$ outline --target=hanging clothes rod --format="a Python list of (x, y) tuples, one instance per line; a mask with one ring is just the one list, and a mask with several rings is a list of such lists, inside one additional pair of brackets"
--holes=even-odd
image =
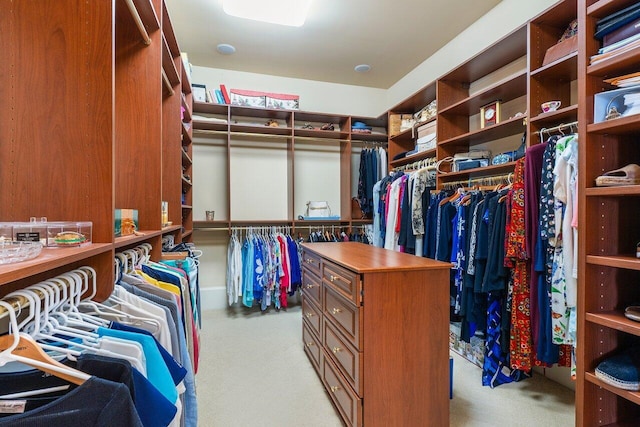
[(392, 172), (403, 171), (411, 171), (420, 169), (424, 167), (434, 166), (434, 172), (438, 161), (436, 157), (431, 157), (427, 158), (403, 165), (397, 167), (392, 170)]
[(549, 128), (544, 128), (540, 129), (537, 133), (540, 138), (543, 139), (544, 137), (544, 133), (547, 133), (547, 135), (551, 136), (551, 133), (560, 132), (565, 129), (573, 130), (574, 127), (576, 127), (576, 133), (577, 131), (578, 120), (573, 122), (567, 123), (561, 123), (560, 125)]
[(500, 184), (510, 184), (514, 175), (510, 173), (508, 174), (496, 175), (465, 180), (454, 181), (446, 182), (442, 184), (442, 189), (455, 189), (461, 187), (471, 187), (475, 185), (486, 186), (494, 186)]

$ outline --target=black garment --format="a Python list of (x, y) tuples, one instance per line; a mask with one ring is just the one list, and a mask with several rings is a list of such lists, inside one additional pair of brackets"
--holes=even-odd
[(412, 203), (413, 181), (409, 179), (402, 185), (404, 186), (401, 213), (401, 219), (399, 237), (399, 245), (404, 247), (404, 253), (415, 254), (415, 248), (416, 238), (413, 233), (412, 222)]
[[(73, 389), (63, 396), (56, 399), (48, 405), (42, 406), (42, 398), (35, 397), (22, 399), (27, 401), (26, 413), (3, 415), (0, 419), (0, 426), (15, 427), (57, 427), (80, 426), (105, 427), (117, 426), (128, 427), (143, 427), (135, 408), (128, 389), (125, 385), (105, 380), (95, 377), (91, 377), (81, 385)], [(34, 402), (38, 402), (36, 409), (32, 409)]]

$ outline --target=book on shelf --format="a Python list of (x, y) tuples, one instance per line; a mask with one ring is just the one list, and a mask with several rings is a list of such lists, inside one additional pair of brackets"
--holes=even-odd
[(220, 90), (224, 99), (224, 103), (226, 104), (230, 104), (230, 99), (229, 94), (224, 84), (220, 84)]
[(225, 103), (225, 102), (224, 98), (220, 89), (216, 89), (215, 91), (217, 102), (224, 105)]
[(206, 102), (209, 103), (213, 103), (215, 102), (211, 92), (211, 90), (207, 90), (206, 93)]

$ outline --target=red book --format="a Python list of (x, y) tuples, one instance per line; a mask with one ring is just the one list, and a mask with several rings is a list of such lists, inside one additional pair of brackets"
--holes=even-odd
[(226, 104), (230, 104), (230, 98), (227, 90), (224, 84), (220, 84), (220, 89), (222, 93), (224, 100)]

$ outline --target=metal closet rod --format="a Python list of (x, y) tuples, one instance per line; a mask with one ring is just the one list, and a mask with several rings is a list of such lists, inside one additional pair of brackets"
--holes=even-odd
[(545, 133), (550, 134), (549, 135), (554, 132), (558, 132), (562, 130), (567, 128), (571, 130), (578, 125), (578, 121), (573, 121), (575, 122), (566, 123), (562, 123), (557, 126), (556, 126), (549, 128), (541, 128), (537, 133), (541, 139), (543, 138), (544, 134)]
[(512, 172), (507, 174), (498, 175), (476, 178), (472, 178), (465, 180), (446, 182), (442, 184), (442, 189), (454, 189), (460, 187), (470, 187), (474, 185), (486, 185), (491, 186), (501, 184), (509, 184), (513, 176)]

